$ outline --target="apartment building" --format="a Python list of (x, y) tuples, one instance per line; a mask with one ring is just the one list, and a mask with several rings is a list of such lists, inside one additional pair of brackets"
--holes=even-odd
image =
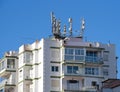
[(9, 51), (11, 52), (6, 52), (4, 56), (0, 61), (0, 92), (17, 92), (17, 69), (18, 65), (17, 67), (18, 63), (18, 54), (14, 51)]
[[(3, 79), (3, 80), (0, 84), (0, 92), (100, 92), (101, 90), (102, 85), (102, 81), (103, 81), (110, 78), (112, 79), (116, 79), (117, 77), (117, 62), (116, 58), (115, 45), (113, 44), (105, 44), (97, 42), (92, 42), (84, 41), (83, 33), (84, 31), (84, 20), (82, 21), (82, 25), (81, 29), (80, 34), (79, 36), (74, 36), (73, 33), (72, 24), (72, 20), (70, 17), (69, 21), (70, 25), (69, 32), (69, 36), (66, 31), (67, 29), (65, 25), (63, 35), (60, 31), (60, 21), (56, 19), (53, 13), (52, 14), (52, 29), (53, 37), (45, 38), (40, 39), (42, 40), (37, 40), (33, 43), (20, 46), (18, 52), (17, 57), (16, 55), (10, 54), (1, 59), (0, 64), (0, 75)], [(11, 90), (13, 91), (5, 91), (3, 90), (8, 90), (6, 89)], [(8, 81), (4, 83), (4, 80)]]
[(82, 38), (74, 37), (72, 39), (72, 37), (66, 40), (60, 40), (52, 38), (46, 39), (41, 39), (41, 41), (37, 41), (30, 45), (22, 45), (19, 49), (18, 73), (18, 92), (29, 92), (40, 92), (38, 91), (45, 92), (80, 92), (82, 91), (95, 92), (101, 89), (102, 84), (102, 80), (103, 81), (109, 78), (117, 78), (117, 72), (116, 74), (117, 68), (116, 63), (115, 46), (112, 44), (108, 44), (96, 43), (86, 42), (82, 41)]

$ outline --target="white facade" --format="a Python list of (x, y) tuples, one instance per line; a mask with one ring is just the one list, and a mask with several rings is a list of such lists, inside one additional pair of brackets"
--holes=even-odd
[[(9, 91), (11, 92), (72, 92), (89, 91), (95, 92), (98, 90), (100, 91), (102, 84), (101, 82), (109, 78), (117, 78), (117, 72), (116, 74), (117, 68), (116, 63), (115, 46), (112, 44), (105, 44), (99, 43), (85, 42), (81, 39), (83, 38), (72, 37), (67, 38), (69, 39), (60, 40), (52, 38), (44, 39), (39, 40), (41, 41), (37, 41), (32, 44), (27, 45), (23, 45), (19, 48), (19, 52), (17, 56), (11, 55), (7, 56), (0, 61), (0, 77), (5, 78), (0, 84), (0, 92), (6, 92), (5, 90), (8, 88), (13, 91)], [(15, 60), (13, 64), (12, 61), (9, 64), (7, 60), (10, 58), (11, 60), (11, 58)], [(11, 86), (4, 85), (7, 80), (7, 84), (11, 84)]]
[(17, 77), (18, 79), (17, 75), (17, 71), (18, 65), (17, 67), (18, 63), (18, 57), (16, 56), (18, 56), (16, 52), (12, 51), (5, 53), (4, 57), (0, 60), (0, 92), (17, 92), (17, 79), (18, 81)]

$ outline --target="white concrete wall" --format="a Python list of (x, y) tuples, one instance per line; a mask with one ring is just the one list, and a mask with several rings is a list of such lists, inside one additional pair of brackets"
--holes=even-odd
[(43, 92), (50, 92), (50, 88), (51, 90), (50, 85), (50, 74), (51, 70), (50, 65), (50, 46), (51, 42), (46, 40), (44, 40), (43, 43)]
[[(64, 84), (65, 82), (63, 81), (63, 86), (62, 83), (62, 78), (51, 78), (51, 76), (62, 76), (63, 71), (64, 72), (67, 72), (67, 70), (66, 66), (63, 66), (62, 68), (62, 63), (59, 63), (63, 61), (63, 52), (62, 41), (57, 40), (45, 39), (41, 39), (41, 41), (34, 42), (32, 45), (21, 46), (19, 49), (19, 53), (21, 53), (25, 50), (32, 50), (33, 55), (33, 59), (32, 63), (33, 65), (31, 70), (31, 67), (27, 67), (21, 68), (23, 74), (21, 78), (19, 78), (19, 82), (20, 81), (27, 76), (31, 76), (29, 75), (32, 74), (33, 84), (30, 85), (31, 89), (33, 86), (33, 92), (50, 92), (51, 90), (58, 91), (62, 91), (62, 87), (66, 87), (66, 84)], [(93, 48), (96, 47), (105, 48), (105, 50), (109, 51), (109, 61), (106, 63), (105, 64), (109, 65), (109, 76), (106, 78), (116, 78), (116, 70), (115, 49), (114, 45), (109, 45), (97, 43), (83, 42), (82, 39), (75, 39), (68, 39), (67, 44), (63, 44), (63, 45), (68, 46), (79, 46), (90, 47), (90, 44), (92, 44)], [(104, 80), (99, 77), (101, 76), (97, 77), (97, 76), (92, 77), (86, 76), (88, 77), (84, 77), (84, 86), (86, 87), (90, 87), (92, 81), (96, 81), (101, 87), (101, 81)], [(24, 65), (24, 56), (25, 55), (21, 54), (19, 56), (19, 68)], [(51, 87), (51, 80), (54, 80), (58, 80), (60, 84), (60, 87)], [(51, 72), (51, 66), (58, 66), (59, 68), (59, 72)], [(80, 65), (79, 68), (79, 73), (82, 74), (85, 72), (84, 69), (84, 67)], [(25, 88), (25, 84), (24, 86), (21, 82), (18, 86), (18, 90), (22, 87), (24, 90)], [(99, 75), (102, 75), (102, 68), (100, 65), (100, 72), (101, 74)], [(58, 63), (51, 63), (51, 61), (60, 62)], [(19, 75), (19, 70), (18, 72), (18, 77)], [(102, 54), (98, 55), (101, 56), (102, 56)], [(21, 83), (21, 87), (20, 85)], [(22, 90), (21, 92), (23, 92)], [(38, 79), (35, 79), (36, 78)]]
[(24, 61), (24, 54), (23, 53), (19, 55), (18, 67), (19, 69), (22, 65), (23, 67)]
[(120, 86), (113, 88), (113, 92), (120, 92)]
[[(108, 88), (103, 88), (102, 92), (113, 92), (112, 89)], [(116, 92), (116, 91), (115, 90), (115, 92)]]
[(38, 67), (38, 74), (40, 78), (39, 77), (38, 83), (38, 87), (39, 85), (38, 90), (41, 92), (43, 92), (44, 89), (43, 88), (44, 84), (43, 83), (44, 76), (43, 74), (44, 70), (43, 69), (44, 65), (43, 67), (44, 61), (43, 63), (44, 59), (43, 52), (44, 48), (43, 50), (44, 46), (43, 48), (44, 44), (43, 46), (43, 39), (42, 39), (39, 44), (39, 48), (42, 48), (38, 50), (38, 62), (40, 63)]
[(105, 67), (103, 68), (107, 68), (109, 73), (108, 74), (110, 75), (106, 76), (105, 75), (105, 79), (112, 78), (117, 78), (117, 71), (116, 73), (117, 69), (117, 64), (115, 50), (115, 45), (111, 44), (104, 44), (101, 46), (105, 48), (105, 51), (108, 51), (108, 61), (104, 61), (104, 65), (108, 65), (110, 67)]
[(91, 83), (92, 85), (92, 81), (96, 81), (97, 84), (99, 84), (100, 89), (102, 85), (101, 83), (102, 79), (98, 78), (86, 77), (84, 79), (84, 86), (85, 88), (90, 87), (92, 87)]
[(23, 83), (19, 83), (21, 84), (18, 84), (18, 92), (24, 92), (23, 89), (23, 85), (24, 87)]

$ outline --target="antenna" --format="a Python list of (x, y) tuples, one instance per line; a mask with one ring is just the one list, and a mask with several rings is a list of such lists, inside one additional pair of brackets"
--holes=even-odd
[(80, 37), (83, 37), (83, 35), (85, 28), (85, 21), (83, 17), (82, 19), (82, 23), (80, 33)]
[(63, 36), (66, 37), (66, 25), (64, 25), (64, 27)]
[(69, 18), (70, 27), (69, 28), (70, 36), (72, 36), (72, 18)]
[(61, 31), (60, 33), (61, 29), (61, 24), (60, 20), (56, 19), (53, 12), (51, 12), (51, 20), (52, 28), (52, 32), (55, 38), (59, 38), (57, 39), (61, 38)]
[(56, 19), (53, 12), (51, 12), (51, 18), (52, 30), (53, 35), (54, 34), (56, 30)]
[(55, 13), (51, 12), (51, 25), (53, 22), (54, 14)]
[(59, 35), (61, 34), (60, 31), (61, 30), (60, 25), (61, 27), (60, 22), (61, 24), (60, 20), (56, 20), (56, 34)]

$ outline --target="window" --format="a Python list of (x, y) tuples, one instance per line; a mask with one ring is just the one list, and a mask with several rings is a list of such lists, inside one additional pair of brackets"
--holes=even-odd
[(75, 55), (84, 55), (84, 50), (82, 49), (75, 49)]
[(74, 56), (73, 52), (73, 49), (71, 48), (65, 48), (65, 60), (73, 60), (74, 58), (73, 54)]
[(32, 52), (25, 52), (24, 56), (25, 62), (26, 63), (30, 63), (32, 61), (33, 57), (33, 56)]
[(86, 54), (86, 56), (91, 56), (96, 57), (97, 56), (97, 52), (95, 51), (87, 51)]
[(98, 52), (96, 51), (86, 51), (86, 61), (89, 62), (97, 62), (98, 60), (98, 55), (97, 57)]
[(94, 86), (98, 85), (97, 84), (96, 81), (92, 81), (91, 85)]
[(94, 68), (89, 67), (85, 68), (85, 74), (94, 75), (99, 75), (99, 69), (98, 68)]
[(7, 59), (7, 68), (15, 68), (15, 59)]
[(51, 66), (51, 71), (54, 72), (58, 72), (59, 71), (58, 66)]
[(67, 66), (67, 73), (72, 74), (70, 73), (74, 74), (77, 74), (78, 72), (78, 66)]
[(72, 60), (70, 61), (74, 60), (79, 61), (84, 59), (84, 49), (80, 48), (65, 48), (65, 60)]

